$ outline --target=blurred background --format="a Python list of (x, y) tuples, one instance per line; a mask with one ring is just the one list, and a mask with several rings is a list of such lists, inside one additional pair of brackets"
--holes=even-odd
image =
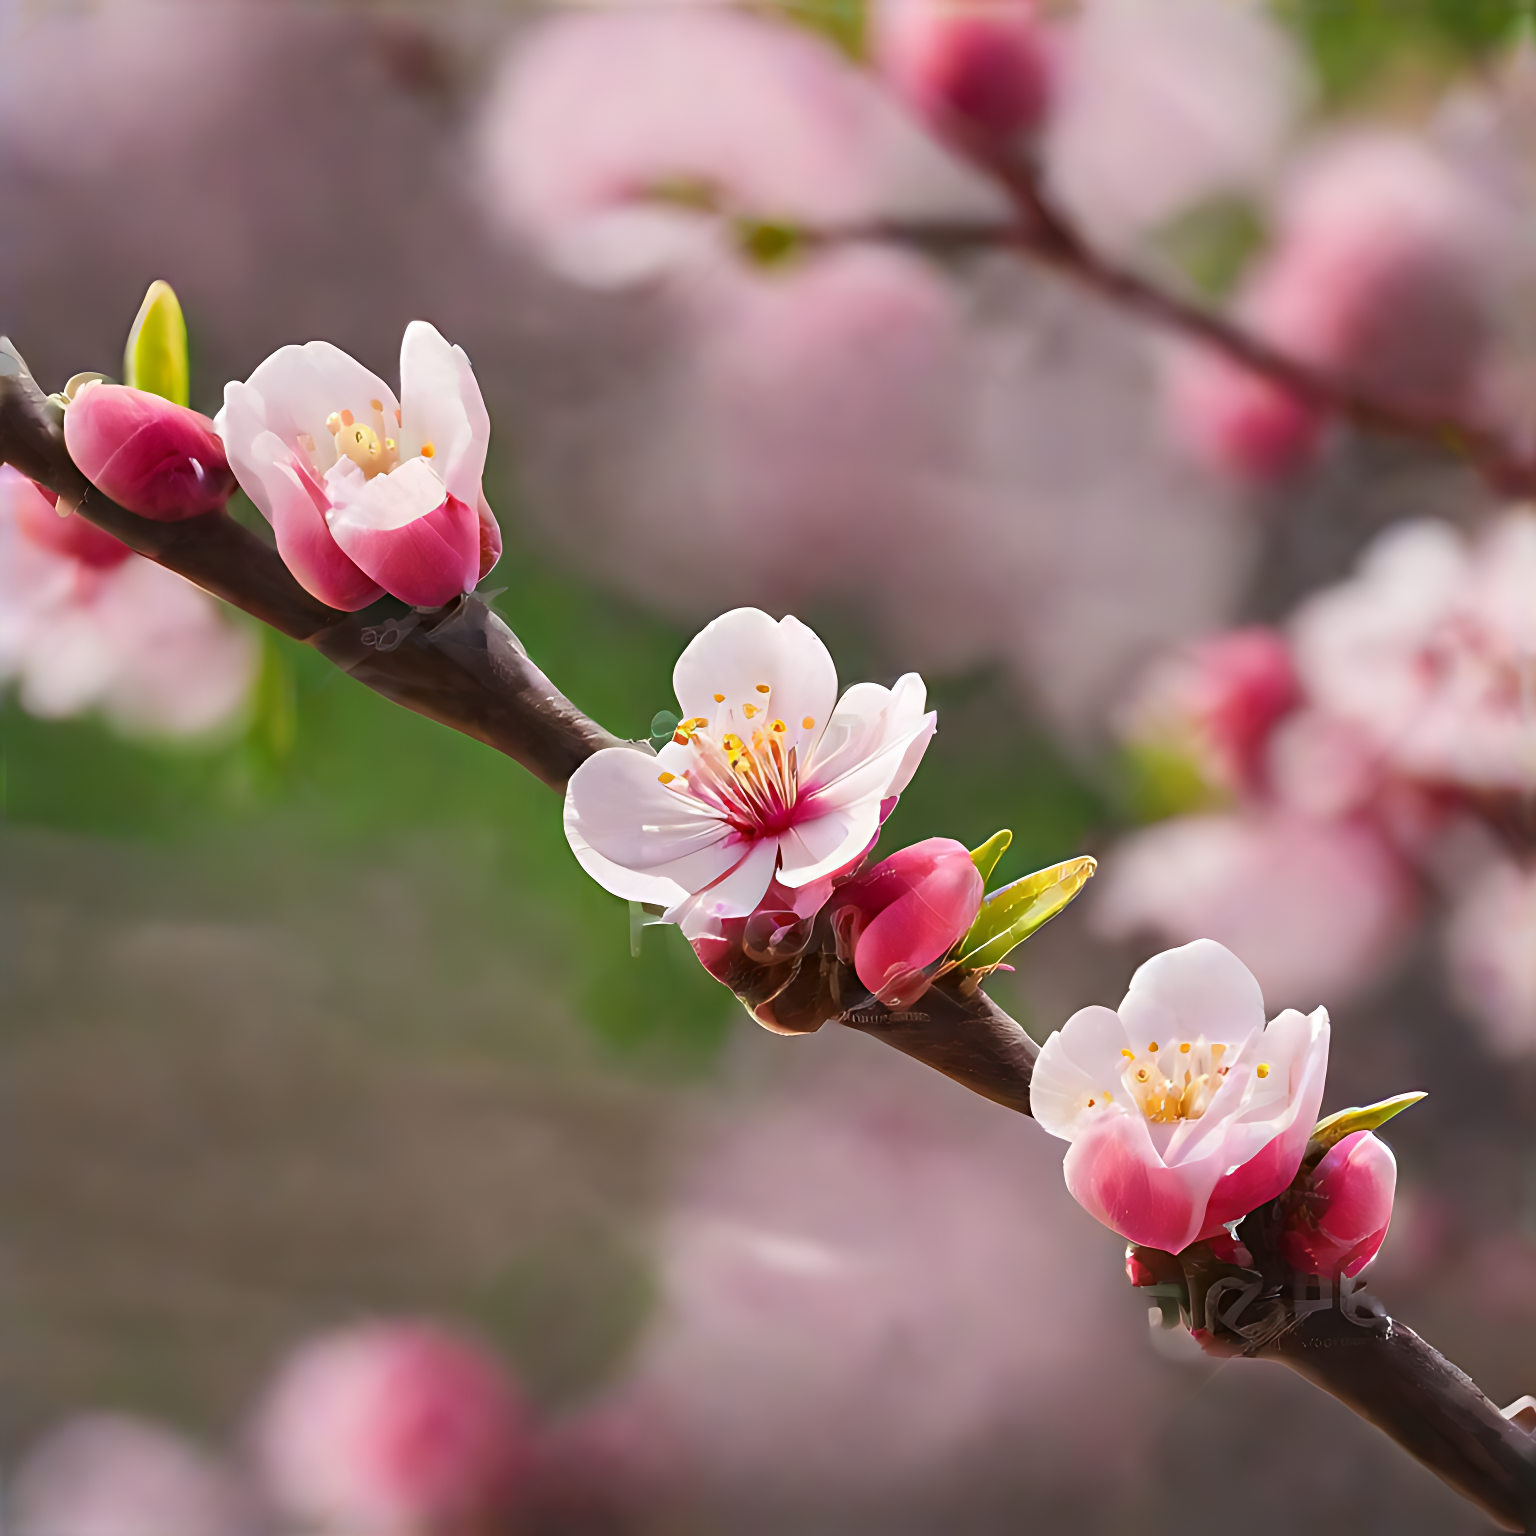
[[(1083, 1004), (1117, 1002), (1141, 958), (1204, 933), (1230, 944), (1261, 978), (1269, 1007), (1329, 1005), (1336, 1025), (1326, 1111), (1417, 1087), (1430, 1098), (1390, 1128), (1402, 1181), (1374, 1289), (1501, 1403), (1536, 1389), (1536, 722), (1536, 523), (1447, 452), (1354, 433), (984, 238), (1008, 210), (953, 148), (917, 4), (523, 6), (494, 0), (6, 0), (0, 7), (0, 322), (48, 389), (86, 368), (112, 373), (146, 284), (168, 278), (188, 313), (198, 409), (283, 343), (325, 337), (393, 380), (402, 327), (422, 316), (470, 352), (495, 424), (487, 486), (507, 552), (483, 589), (559, 687), (616, 733), (644, 737), (688, 636), (731, 605), (797, 612), (828, 640), (844, 682), (922, 671), (941, 729), (881, 845), (1014, 830), (1004, 877), (1092, 851), (1101, 875), (992, 987), (1039, 1040)], [(549, 791), (487, 749), (387, 704), (300, 648), (126, 566), (40, 554), (8, 517), (0, 526), (0, 1472), (17, 1536), (248, 1536), (261, 1530), (488, 1535), (492, 1507), (526, 1530), (732, 1533), (1217, 1531), (1483, 1533), (1482, 1518), (1337, 1404), (1273, 1366), (1207, 1362), (1185, 1336), (1150, 1330), (1115, 1239), (1066, 1196), (1058, 1142), (866, 1038), (767, 1036), (661, 927), (630, 957), (626, 909), (577, 870)], [(1025, 0), (996, 12), (1004, 127), (1038, 157), (1054, 199), (1103, 251), (1351, 381), (1432, 407), (1490, 414), (1526, 446), (1536, 422), (1536, 56), (1520, 0)], [(874, 228), (956, 221), (984, 236), (942, 255)]]

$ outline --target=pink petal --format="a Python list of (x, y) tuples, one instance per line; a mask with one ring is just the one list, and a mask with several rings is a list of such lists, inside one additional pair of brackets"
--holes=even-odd
[(337, 508), (330, 520), (330, 529), (339, 548), (368, 576), (390, 594), (417, 607), (434, 608), (450, 602), (475, 585), (480, 567), (481, 523), (476, 509), (451, 495), (437, 508), (400, 526), (389, 528), (371, 527), (346, 515), (348, 508)]
[(483, 493), (478, 498), (477, 509), (479, 528), (479, 561), (477, 581), (483, 581), (500, 559), (503, 551), (503, 540), (499, 525)]
[(236, 484), (213, 423), (198, 413), (148, 393), (123, 386), (97, 383), (86, 386), (66, 408), (64, 427), (66, 445), (77, 466), (97, 488), (134, 514), (169, 522), (194, 516), (224, 505)]
[(384, 595), (384, 588), (367, 575), (340, 549), (325, 519), (331, 505), (325, 488), (298, 456), (285, 449), (275, 435), (267, 432), (256, 444), (256, 453), (267, 452), (257, 465), (280, 557), (303, 587), (322, 602), (344, 611), (358, 611)]
[(1200, 1218), (1182, 1171), (1164, 1167), (1154, 1151), (1141, 1114), (1108, 1109), (1097, 1126), (1070, 1146), (1063, 1164), (1067, 1187), (1080, 1204), (1100, 1221), (1133, 1243), (1177, 1253), (1194, 1240)]

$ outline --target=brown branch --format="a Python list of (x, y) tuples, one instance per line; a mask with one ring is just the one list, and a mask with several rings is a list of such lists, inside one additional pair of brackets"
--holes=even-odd
[[(273, 549), (220, 511), (172, 524), (138, 518), (91, 487), (71, 461), (63, 441), (61, 408), (40, 391), (10, 344), (0, 339), (0, 456), (138, 552), (318, 651), (365, 684), (394, 701), (501, 750), (558, 791), (581, 761), (603, 746), (624, 745), (567, 701), (530, 660), (511, 631), (474, 596), (426, 614), (387, 599), (358, 614), (343, 614), (321, 604), (298, 585)], [(1410, 1331), (1386, 1320), (1362, 1345), (1356, 1325), (1321, 1314), (1297, 1322), (1260, 1346), (1240, 1337), (1242, 1351), (1290, 1365), (1379, 1427), (1508, 1529), (1536, 1529), (1536, 1481), (1525, 1432), (1504, 1418), (1471, 1382)], [(1028, 1115), (1030, 1078), (1038, 1047), (980, 988), (974, 973), (950, 972), (908, 1006), (890, 1010), (871, 997), (837, 949), (825, 912), (801, 933), (801, 948), (760, 961), (738, 951), (712, 967), (764, 1025), (785, 1033), (804, 1033), (833, 1021), (869, 1034), (1001, 1105)]]
[(515, 759), (549, 786), (560, 790), (579, 763), (599, 748), (622, 743), (570, 703), (528, 657), (512, 630), (471, 594), (442, 609), (423, 613), (389, 597), (351, 615), (328, 607), (299, 586), (275, 550), (221, 510), (178, 522), (151, 521), (127, 511), (91, 486), (73, 463), (64, 444), (61, 406), (44, 395), (7, 339), (0, 338), (0, 458), (75, 506), (78, 514), (137, 551), (283, 633), (313, 647), (353, 677), (396, 703), (475, 738)]
[(1048, 267), (1115, 304), (1172, 331), (1206, 345), (1283, 388), (1319, 412), (1348, 421), (1355, 426), (1455, 453), (1470, 461), (1500, 490), (1511, 495), (1536, 491), (1536, 451), (1521, 449), (1493, 424), (1481, 418), (1397, 398), (1286, 353), (1227, 318), (1098, 253), (1044, 192), (1034, 168), (979, 151), (973, 157), (992, 175), (1013, 206), (1013, 221), (884, 221), (859, 228), (815, 230), (806, 235), (812, 245), (861, 238), (886, 239), (944, 254), (986, 248), (1011, 250)]

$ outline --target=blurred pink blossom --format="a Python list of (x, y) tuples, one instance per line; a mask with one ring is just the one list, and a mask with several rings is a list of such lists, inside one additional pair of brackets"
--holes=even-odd
[(1397, 774), (1467, 792), (1526, 793), (1536, 784), (1536, 513), (1508, 512), (1471, 542), (1447, 524), (1423, 522), (1395, 526), (1371, 545), (1354, 577), (1309, 599), (1293, 617), (1292, 633), (1298, 667), (1309, 695), (1319, 707), (1355, 725)]
[(1396, 1161), (1388, 1145), (1366, 1129), (1352, 1133), (1330, 1148), (1307, 1178), (1282, 1234), (1282, 1251), (1289, 1265), (1304, 1274), (1355, 1276), (1373, 1260), (1380, 1249), (1391, 1220), (1397, 1175)]
[(244, 704), (258, 669), (259, 651), (251, 632), (225, 618), (216, 601), (177, 575), (135, 554), (120, 558), (98, 540), (77, 541), (63, 549), (50, 531), (40, 541), (29, 533), (59, 520), (36, 487), (10, 468), (0, 469), (0, 680), (15, 680), (23, 708), (40, 717), (65, 717), (96, 708), (125, 730), (146, 734), (191, 735), (209, 731), (230, 720)]
[[(1467, 405), (1478, 393), (1498, 290), (1510, 264), (1511, 234), (1494, 203), (1422, 142), (1404, 135), (1361, 132), (1323, 142), (1293, 168), (1275, 206), (1273, 243), (1244, 279), (1236, 301), (1236, 314), (1255, 334), (1300, 360), (1407, 400), (1435, 406)], [(1167, 416), (1174, 438), (1205, 464), (1258, 483), (1278, 478), (1304, 462), (1320, 439), (1323, 421), (1315, 410), (1221, 354), (1182, 346), (1170, 349)]]
[(154, 1423), (119, 1414), (95, 1413), (68, 1420), (30, 1448), (17, 1466), (7, 1491), (6, 1530), (9, 1536), (207, 1536), (252, 1536), (258, 1528), (253, 1501), (231, 1472), (179, 1435)]
[(1255, 808), (1237, 812), (1178, 817), (1151, 825), (1123, 839), (1101, 865), (1092, 920), (1098, 932), (1113, 939), (1148, 933), (1166, 941), (1183, 942), (1202, 936), (1218, 939), (1252, 968), (1271, 1003), (1303, 1002), (1322, 994), (1339, 1001), (1373, 981), (1412, 928), (1418, 907), (1412, 874), (1391, 844), (1371, 822), (1357, 819), (1319, 820), (1280, 809)]
[(482, 1348), (432, 1323), (401, 1322), (360, 1325), (313, 1339), (285, 1360), (258, 1407), (251, 1438), (261, 1484), (275, 1508), (293, 1520), (351, 1536), (476, 1536), (510, 1508), (528, 1451), (526, 1409), (495, 1358)]
[(1288, 645), (1277, 631), (1256, 625), (1194, 641), (1153, 666), (1120, 719), (1121, 734), (1129, 740), (1187, 754), (1208, 784), (1234, 795), (1254, 792), (1264, 787), (1266, 756), (1273, 727), (1299, 703), (1299, 690)]
[(1191, 206), (1216, 195), (1255, 191), (1264, 185), (1287, 142), (1306, 98), (1303, 68), (1289, 36), (1263, 6), (1246, 0), (1091, 0), (1065, 30), (1060, 97), (1047, 124), (1046, 163), (1052, 185), (1064, 204), (1097, 242), (1121, 249)]
[(1044, 1130), (1071, 1143), (1063, 1165), (1067, 1186), (1088, 1212), (1131, 1242), (1177, 1254), (1283, 1192), (1295, 1176), (1317, 1115), (1326, 1076), (1331, 1026), (1325, 1007), (1308, 1016), (1286, 1009), (1267, 1025), (1259, 983), (1235, 955), (1210, 939), (1201, 939), (1151, 958), (1137, 970), (1117, 1012), (1097, 1005), (1079, 1010), (1042, 1047), (1031, 1082), (1031, 1111)]
[(1502, 860), (1486, 867), (1467, 887), (1451, 914), (1446, 936), (1446, 954), (1452, 985), (1459, 1000), (1482, 1028), (1489, 1045), (1502, 1056), (1536, 1055), (1536, 872)]
[(1033, 0), (883, 0), (873, 11), (874, 56), (886, 80), (918, 113), (942, 131), (956, 130), (964, 141), (1005, 150), (1044, 118), (1049, 102), (1053, 64), (1052, 47)]
[(1124, 1476), (1145, 1447), (1148, 1360), (1138, 1348), (1142, 1319), (1113, 1306), (1118, 1271), (1115, 1244), (1081, 1217), (1061, 1187), (1052, 1145), (1031, 1126), (986, 1114), (932, 1079), (901, 1073), (853, 1050), (840, 1080), (731, 1110), (694, 1160), (690, 1183), (662, 1231), (659, 1308), (631, 1372), (607, 1404), (670, 1446), (673, 1463), (716, 1499), (750, 1510), (910, 1509), (913, 1500), (1025, 1478), (1035, 1499)]
[(649, 276), (718, 250), (719, 227), (687, 202), (695, 192), (727, 211), (774, 219), (845, 222), (868, 212), (879, 129), (868, 87), (833, 50), (807, 32), (738, 11), (710, 6), (677, 6), (554, 16), (510, 53), (483, 122), (483, 164), (491, 206), (499, 217), (569, 275), (603, 284)]

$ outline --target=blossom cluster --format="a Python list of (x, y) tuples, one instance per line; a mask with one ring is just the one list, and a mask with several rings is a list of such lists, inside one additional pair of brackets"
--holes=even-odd
[(1116, 935), (1146, 929), (1179, 941), (1206, 934), (1226, 941), (1256, 968), (1268, 991), (1291, 997), (1322, 987), (1338, 994), (1370, 984), (1402, 946), (1429, 894), (1449, 901), (1448, 951), (1455, 983), (1500, 1050), (1524, 1051), (1536, 1044), (1536, 982), (1526, 942), (1533, 884), (1521, 830), (1536, 774), (1532, 614), (1536, 612), (1536, 515), (1513, 509), (1470, 536), (1439, 521), (1397, 525), (1371, 545), (1353, 578), (1309, 597), (1282, 630), (1243, 629), (1199, 643), (1156, 667), (1122, 716), (1122, 729), (1147, 781), (1163, 787), (1164, 809), (1183, 809), (1121, 843), (1097, 915), (1102, 930)]

